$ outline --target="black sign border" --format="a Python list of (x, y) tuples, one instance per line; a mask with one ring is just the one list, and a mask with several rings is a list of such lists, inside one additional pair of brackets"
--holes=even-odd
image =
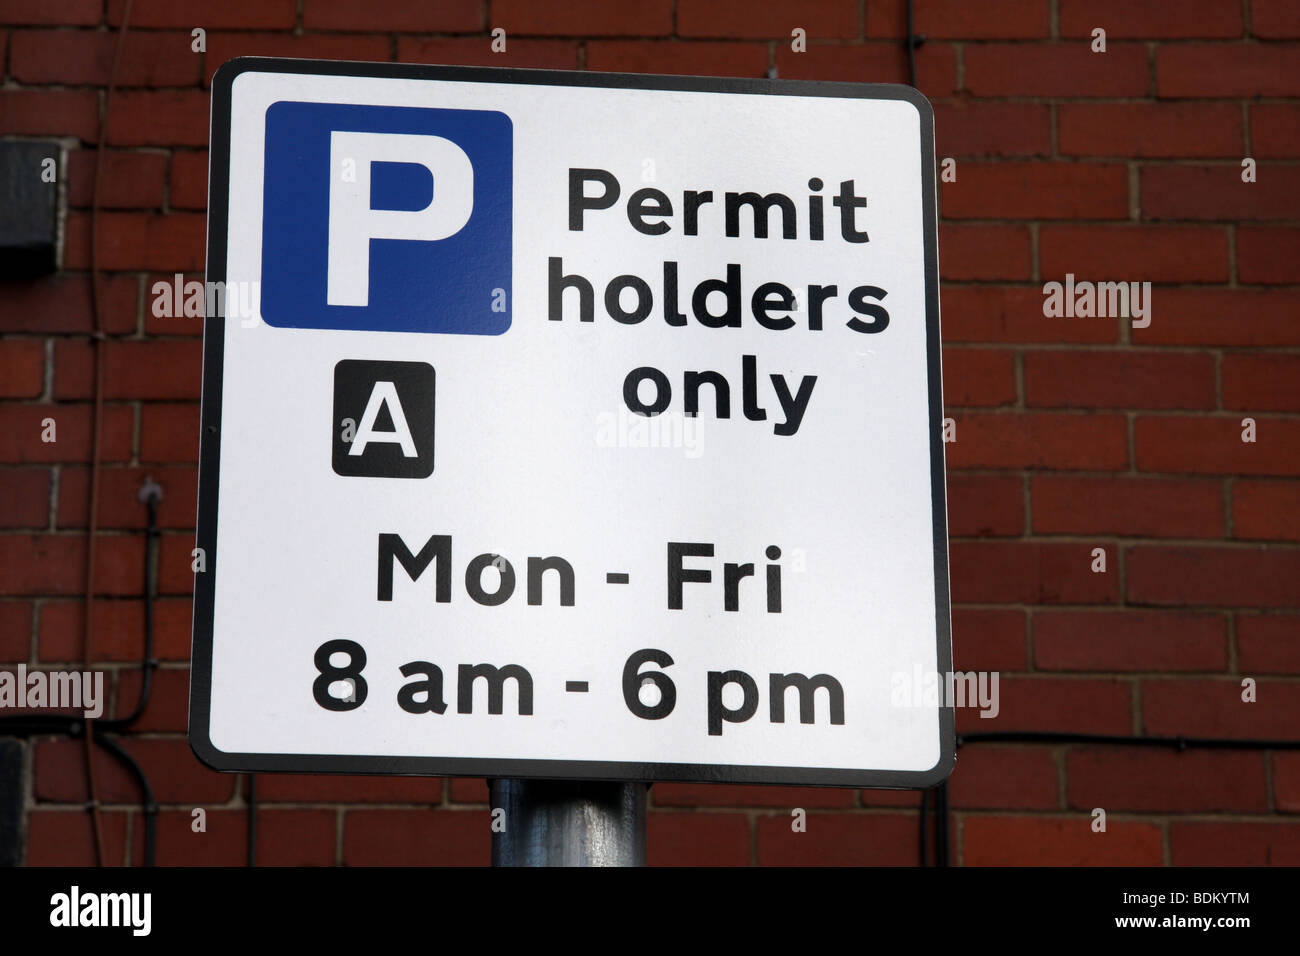
[[(205, 550), (206, 570), (195, 575), (189, 740), (194, 753), (208, 766), (220, 771), (412, 775), (632, 781), (659, 781), (879, 788), (930, 788), (946, 780), (955, 763), (954, 708), (939, 702), (940, 758), (934, 767), (921, 772), (829, 768), (524, 759), (237, 753), (218, 751), (210, 739), (215, 578), (218, 568), (217, 533), (225, 317), (205, 318), (197, 534), (197, 546)], [(212, 80), (206, 280), (225, 282), (227, 266), (231, 93), (234, 80), (242, 73), (255, 72), (646, 90), (901, 100), (911, 103), (920, 115), (931, 472), (937, 660), (941, 675), (952, 671), (938, 281), (936, 187), (933, 109), (921, 92), (905, 85), (656, 75), (240, 57), (221, 65)]]

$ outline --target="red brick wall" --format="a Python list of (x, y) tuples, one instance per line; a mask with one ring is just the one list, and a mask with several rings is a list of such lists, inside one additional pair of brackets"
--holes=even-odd
[[(935, 102), (938, 156), (956, 158), (957, 181), (940, 185), (945, 392), (958, 437), (948, 448), (956, 667), (1001, 671), (1001, 716), (989, 721), (963, 711), (958, 728), (1300, 739), (1300, 6), (1292, 0), (916, 0), (918, 85)], [(906, 82), (903, 0), (627, 0), (136, 0), (107, 125), (99, 258), (104, 272), (102, 441), (94, 648), (126, 710), (138, 690), (144, 514), (135, 493), (146, 474), (163, 484), (157, 678), (148, 711), (124, 744), (146, 769), (160, 803), (158, 858), (161, 863), (243, 863), (248, 779), (202, 768), (184, 742), (200, 362), (199, 320), (153, 319), (146, 298), (155, 276), (203, 270), (209, 77), (223, 60), (242, 54), (556, 68)], [(0, 0), (0, 135), (63, 138), (70, 148), (65, 269), (54, 277), (0, 286), (0, 661), (50, 665), (79, 662), (91, 425), (90, 203), (93, 165), (122, 0)], [(1300, 752), (974, 743), (961, 751), (950, 789), (954, 863), (1300, 864)], [(648, 856), (656, 864), (917, 863), (917, 793), (662, 785), (653, 787)], [(259, 777), (261, 863), (472, 863), (487, 860), (486, 786), (475, 779)], [(81, 741), (33, 737), (27, 751), (27, 863), (89, 863), (93, 856)], [(1155, 283), (1152, 325), (1134, 330), (1122, 319), (1044, 319), (1042, 284), (1065, 275)], [(108, 859), (139, 862), (142, 826), (135, 782), (101, 753), (97, 776)], [(508, 53), (491, 54), (487, 31), (506, 28)], [(191, 808), (207, 808), (207, 834), (190, 831)], [(38, 440), (44, 417), (58, 420), (57, 444)], [(808, 810), (807, 833), (791, 832), (792, 807)], [(1092, 808), (1108, 810), (1107, 833), (1090, 830)], [(1257, 702), (1241, 702), (1242, 677), (1258, 681)], [(190, 52), (194, 27), (206, 28), (206, 54)], [(1089, 49), (1094, 27), (1107, 30), (1106, 53)], [(807, 30), (807, 53), (790, 49), (793, 28)], [(1257, 182), (1242, 182), (1242, 158), (1257, 160)], [(1256, 419), (1257, 442), (1241, 441), (1242, 418)], [(1106, 574), (1089, 570), (1096, 547), (1107, 552)]]

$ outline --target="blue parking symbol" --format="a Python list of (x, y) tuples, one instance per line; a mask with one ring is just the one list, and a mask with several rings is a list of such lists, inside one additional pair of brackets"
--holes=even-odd
[(496, 335), (507, 331), (511, 321), (513, 128), (509, 117), (499, 111), (347, 105), (282, 101), (268, 107), (266, 121), (261, 290), (261, 316), (268, 325), (291, 328)]

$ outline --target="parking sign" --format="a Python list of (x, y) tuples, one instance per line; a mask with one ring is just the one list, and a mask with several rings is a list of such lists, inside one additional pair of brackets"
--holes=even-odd
[(931, 689), (951, 672), (940, 372), (933, 123), (928, 103), (910, 87), (335, 63), (251, 58), (227, 63), (214, 77), (207, 291), (225, 304), (206, 324), (191, 723), (193, 749), (217, 769), (437, 774), (923, 787), (945, 778), (953, 762), (953, 708)]

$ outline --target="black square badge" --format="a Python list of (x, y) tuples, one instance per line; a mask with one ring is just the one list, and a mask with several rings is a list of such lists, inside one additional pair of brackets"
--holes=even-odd
[(333, 416), (333, 471), (342, 476), (424, 478), (433, 472), (434, 456), (435, 368), (424, 362), (342, 360), (335, 365)]

